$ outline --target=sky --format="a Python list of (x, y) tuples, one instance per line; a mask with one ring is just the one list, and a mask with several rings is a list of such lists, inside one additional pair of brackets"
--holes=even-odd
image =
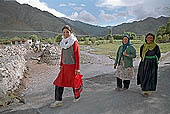
[(64, 17), (68, 18), (72, 20), (77, 20), (86, 23), (99, 26), (104, 26), (102, 27), (109, 26), (115, 26), (124, 23), (128, 23), (130, 22), (142, 20), (148, 17), (152, 17), (157, 18), (161, 16), (163, 16), (170, 17), (170, 0), (15, 0), (21, 4), (28, 4), (39, 9), (43, 11), (47, 11), (51, 13), (57, 17)]

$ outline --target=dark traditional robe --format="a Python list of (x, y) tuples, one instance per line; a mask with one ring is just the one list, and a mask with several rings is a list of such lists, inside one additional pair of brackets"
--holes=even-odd
[[(156, 59), (154, 58), (145, 58), (143, 62), (141, 58), (141, 61), (139, 65), (137, 77), (137, 85), (141, 85), (142, 91), (154, 91), (156, 90), (157, 80), (157, 76), (158, 64)], [(156, 55), (158, 59), (158, 61), (161, 55), (160, 50), (158, 45), (156, 45), (156, 47), (152, 50), (150, 51), (149, 49), (146, 53), (145, 56), (154, 56)], [(140, 49), (140, 56), (142, 59), (142, 52), (144, 45), (142, 45)]]

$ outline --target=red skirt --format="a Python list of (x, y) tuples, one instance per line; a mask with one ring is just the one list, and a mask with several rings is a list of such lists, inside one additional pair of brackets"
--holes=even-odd
[(61, 87), (74, 87), (75, 72), (75, 64), (63, 64), (63, 65), (59, 73), (57, 78), (56, 79), (53, 83), (55, 85)]

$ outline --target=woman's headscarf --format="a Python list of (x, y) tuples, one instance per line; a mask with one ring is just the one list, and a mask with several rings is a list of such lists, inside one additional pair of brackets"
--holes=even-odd
[(76, 40), (77, 42), (77, 39), (72, 32), (72, 30), (70, 26), (66, 25), (62, 28), (62, 31), (65, 29), (69, 30), (71, 33), (71, 34), (68, 38), (64, 38), (64, 36), (62, 36), (62, 39), (60, 43), (60, 47), (64, 49), (66, 49), (73, 45)]
[(72, 32), (71, 34), (68, 38), (64, 38), (62, 35), (62, 39), (60, 43), (60, 47), (64, 49), (66, 49), (70, 47), (74, 44), (75, 41), (77, 41), (77, 39)]
[[(128, 39), (128, 43), (125, 44), (122, 42), (123, 47), (121, 51), (121, 56), (122, 56), (124, 51), (125, 51), (127, 47), (131, 45), (130, 43), (130, 39), (129, 35), (124, 35), (124, 37), (122, 38), (127, 37)], [(124, 39), (122, 39), (122, 40), (123, 40)]]
[[(144, 45), (142, 52), (142, 61), (144, 61), (145, 55), (148, 50), (150, 50), (150, 51), (154, 49), (156, 46), (155, 39), (155, 35), (151, 34), (153, 33), (148, 33), (145, 38), (145, 42)], [(154, 39), (152, 43), (148, 44), (146, 40), (146, 39), (149, 35), (153, 36), (153, 40)]]

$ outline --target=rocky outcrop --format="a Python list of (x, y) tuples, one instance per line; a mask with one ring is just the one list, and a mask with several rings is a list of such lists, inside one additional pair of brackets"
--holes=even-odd
[(6, 46), (0, 49), (0, 93), (2, 93), (6, 94), (7, 91), (14, 91), (19, 86), (20, 82), (20, 81), (23, 77), (24, 76), (24, 72), (27, 70), (26, 66), (26, 62), (24, 58), (24, 54), (25, 56), (27, 52), (26, 48), (23, 47), (25, 46)]
[(47, 46), (45, 50), (44, 50), (40, 56), (40, 61), (41, 63), (45, 63), (49, 65), (54, 65), (59, 64), (60, 54), (61, 56), (61, 51), (59, 50), (61, 50), (57, 44), (53, 45), (51, 45)]

